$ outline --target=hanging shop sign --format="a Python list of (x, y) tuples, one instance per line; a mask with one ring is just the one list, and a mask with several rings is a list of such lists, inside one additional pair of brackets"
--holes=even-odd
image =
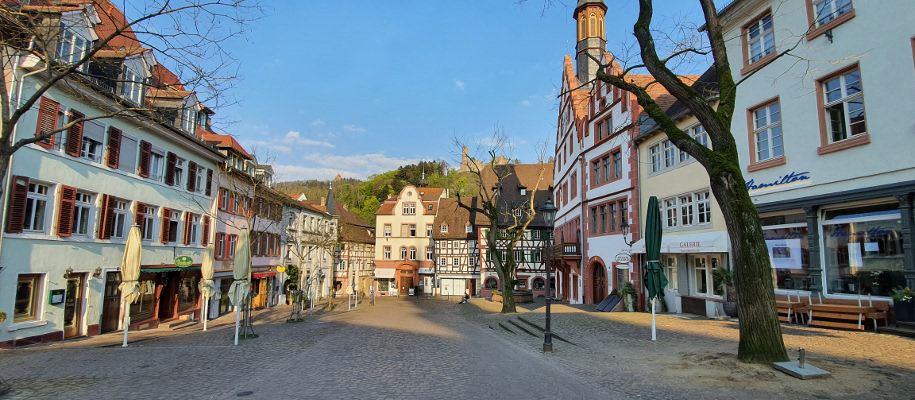
[(193, 263), (193, 261), (191, 257), (187, 256), (182, 256), (175, 258), (175, 265), (178, 267), (183, 268), (190, 267)]

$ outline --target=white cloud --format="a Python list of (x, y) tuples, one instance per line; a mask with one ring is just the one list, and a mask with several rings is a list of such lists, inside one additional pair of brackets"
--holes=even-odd
[(331, 168), (314, 168), (295, 165), (274, 165), (274, 171), (276, 172), (275, 181), (292, 181), (313, 179), (322, 180), (329, 180), (335, 178), (337, 174), (347, 177), (353, 176), (355, 174), (349, 171)]
[(418, 163), (421, 159), (416, 159), (388, 157), (382, 153), (364, 154), (358, 154), (343, 156), (312, 153), (302, 157), (306, 160), (325, 167), (338, 168), (342, 167), (347, 169), (349, 175), (345, 174), (342, 175), (363, 179), (371, 175), (393, 170), (401, 166)]
[(523, 100), (521, 103), (521, 105), (527, 106), (530, 105), (530, 101), (528, 100)]
[(465, 88), (465, 83), (459, 80), (456, 80), (455, 83), (456, 87), (461, 90), (464, 90)]
[(319, 119), (318, 119), (313, 122), (312, 123), (313, 126), (321, 126), (325, 125), (325, 122)]
[(291, 152), (291, 148), (289, 146), (273, 142), (269, 142), (252, 140), (246, 140), (239, 143), (248, 151), (252, 153), (259, 153), (258, 149), (263, 148), (268, 149), (272, 151), (286, 153)]
[(304, 138), (302, 138), (300, 132), (294, 131), (289, 131), (283, 139), (283, 143), (294, 144), (312, 146), (322, 146), (332, 148), (336, 147), (333, 144), (325, 142)]
[(351, 132), (361, 133), (365, 133), (367, 131), (363, 128), (359, 128), (354, 125), (344, 125), (344, 129)]

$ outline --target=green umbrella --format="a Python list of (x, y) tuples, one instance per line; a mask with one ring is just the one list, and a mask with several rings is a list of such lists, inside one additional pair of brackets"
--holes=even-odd
[(660, 261), (660, 250), (662, 239), (662, 230), (660, 210), (659, 211), (658, 200), (655, 196), (650, 196), (645, 227), (646, 261), (643, 269), (645, 276), (643, 281), (648, 292), (648, 298), (652, 303), (652, 340), (656, 340), (655, 311), (655, 306), (654, 299), (660, 297), (663, 290), (667, 285), (668, 281), (664, 274), (662, 265)]

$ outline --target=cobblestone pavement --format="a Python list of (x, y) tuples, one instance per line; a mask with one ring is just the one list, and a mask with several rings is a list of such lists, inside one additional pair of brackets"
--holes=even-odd
[(467, 309), (450, 301), (407, 298), (383, 298), (374, 307), (364, 303), (351, 312), (344, 303), (331, 312), (322, 312), (300, 324), (285, 324), (289, 307), (280, 307), (255, 313), (255, 325), (260, 337), (232, 346), (233, 314), (211, 322), (205, 333), (199, 325), (176, 331), (161, 329), (130, 333), (131, 347), (120, 348), (121, 334), (108, 334), (86, 339), (0, 351), (0, 373), (14, 389), (6, 398), (122, 399), (127, 398), (236, 398), (249, 393), (245, 398), (361, 398), (374, 399), (428, 398), (458, 399), (469, 398), (620, 398), (594, 382), (576, 377), (559, 364), (527, 350), (522, 345), (461, 315)]
[[(534, 357), (547, 357), (583, 379), (595, 382), (612, 392), (633, 398), (692, 399), (850, 398), (879, 399), (915, 399), (915, 340), (870, 332), (844, 331), (783, 324), (783, 335), (791, 360), (797, 360), (798, 348), (806, 349), (808, 363), (831, 372), (830, 378), (802, 381), (776, 371), (770, 366), (738, 363), (736, 357), (739, 335), (737, 321), (719, 321), (673, 314), (657, 316), (658, 341), (650, 341), (650, 313), (593, 313), (593, 306), (553, 305), (551, 323), (553, 332), (575, 344), (570, 345), (554, 339), (554, 353), (548, 356), (540, 354), (543, 342), (542, 333), (521, 321), (519, 317), (543, 327), (545, 318), (543, 304), (527, 305), (515, 315), (498, 314), (501, 304), (473, 298), (470, 307), (461, 308), (461, 316), (480, 325), (493, 327), (499, 335), (518, 344)], [(508, 323), (510, 319), (539, 336), (533, 338)], [(501, 322), (516, 333), (510, 333), (497, 326)]]

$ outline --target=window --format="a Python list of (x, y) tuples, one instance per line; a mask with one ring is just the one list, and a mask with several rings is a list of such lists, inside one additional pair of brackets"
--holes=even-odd
[(391, 258), (391, 247), (389, 246), (385, 246), (383, 247), (384, 251), (384, 259), (386, 260), (390, 260)]
[(79, 152), (79, 157), (94, 162), (100, 162), (104, 149), (103, 143), (105, 132), (104, 126), (95, 121), (84, 121), (83, 126), (82, 137), (80, 141)]
[(410, 260), (416, 260), (417, 258), (417, 249), (414, 247), (410, 247)]
[[(60, 40), (58, 44), (58, 61), (64, 64), (73, 64), (78, 62), (86, 55), (88, 48), (91, 43), (90, 41), (76, 34), (69, 29), (61, 21), (61, 29)], [(86, 72), (88, 65), (88, 60), (77, 69), (82, 72)]]
[(599, 209), (600, 209), (600, 232), (602, 233), (606, 233), (607, 231), (607, 208), (605, 205), (601, 205)]
[(469, 260), (469, 266), (471, 267), (475, 267), (476, 265), (476, 258), (472, 257), (470, 257)]
[(427, 208), (430, 211), (432, 211), (433, 208), (433, 204), (429, 204)]
[(611, 232), (615, 232), (617, 224), (616, 205), (615, 203), (610, 203), (608, 207), (609, 207), (609, 231)]
[(391, 237), (392, 232), (392, 228), (391, 224), (385, 224), (384, 227), (384, 236), (387, 237)]
[(521, 188), (520, 191), (520, 195), (524, 196), (525, 194), (526, 196), (526, 188)]
[(602, 159), (603, 175), (603, 182), (609, 182), (611, 174), (610, 173), (610, 162), (609, 157), (605, 157)]
[(16, 290), (16, 294), (14, 308), (14, 315), (13, 322), (15, 323), (34, 320), (37, 319), (39, 304), (40, 306), (40, 281), (41, 275), (28, 274), (29, 275), (19, 275)]
[(432, 260), (434, 259), (433, 250), (434, 248), (431, 246), (427, 246), (426, 249), (426, 260)]
[(455, 249), (459, 248), (459, 241), (453, 241), (452, 243), (451, 241), (452, 248), (456, 248)]
[(77, 192), (74, 204), (73, 218), (72, 223), (72, 234), (77, 235), (88, 235), (89, 229), (89, 220), (93, 202), (93, 196), (90, 194), (81, 192)]
[(470, 225), (466, 225), (465, 227), (466, 233), (472, 233), (473, 229), (474, 228)]
[(602, 140), (603, 136), (603, 121), (601, 121), (596, 124), (595, 129), (596, 127), (596, 140), (598, 141)]
[(181, 128), (187, 132), (193, 134), (196, 132), (196, 122), (197, 120), (196, 103), (182, 109), (181, 122)]
[(237, 235), (228, 235), (228, 238), (226, 252), (226, 257), (230, 259), (234, 259), (236, 249), (237, 245)]
[(23, 228), (24, 231), (43, 232), (45, 228), (46, 207), (48, 200), (49, 186), (45, 184), (29, 182), (28, 187), (28, 192), (25, 207), (25, 216)]
[(410, 224), (409, 227), (409, 236), (412, 237), (416, 237), (416, 224)]
[(428, 237), (432, 237), (433, 231), (433, 225), (431, 224), (427, 224), (426, 227), (426, 236)]
[(522, 215), (522, 211), (521, 208), (518, 208), (514, 210), (514, 216), (519, 217)]
[(813, 3), (816, 19), (816, 26), (819, 27), (824, 25), (852, 11), (852, 5), (851, 0), (814, 0)]
[(441, 257), (440, 256), (439, 265), (443, 267), (447, 266), (447, 258), (445, 257)]
[(226, 245), (226, 237), (225, 233), (216, 233), (215, 242), (215, 252), (214, 257), (217, 259), (222, 259), (225, 253)]
[(454, 259), (453, 257), (453, 261), (452, 265), (456, 267), (460, 265), (460, 259), (456, 257)]
[(667, 257), (666, 261), (666, 266), (668, 281), (667, 290), (674, 291), (678, 291), (678, 272), (675, 257)]
[(617, 151), (612, 154), (613, 167), (614, 173), (614, 179), (618, 179), (621, 178), (621, 152)]
[(403, 214), (406, 215), (415, 215), (415, 213), (416, 203), (415, 203), (409, 202), (411, 203), (403, 203)]
[(188, 231), (190, 236), (185, 240), (191, 245), (196, 245), (200, 243), (199, 239), (200, 219), (200, 215), (189, 215), (189, 219), (185, 222), (190, 225)]
[(756, 161), (758, 162), (784, 156), (780, 115), (780, 104), (776, 102), (765, 106), (761, 107), (752, 111), (756, 150)]
[(402, 260), (406, 260), (407, 258), (407, 248), (402, 246), (400, 249), (401, 257), (400, 259)]
[(711, 222), (711, 209), (710, 192), (701, 192), (696, 194), (696, 199), (698, 222), (700, 224), (705, 224)]
[(709, 291), (707, 273), (707, 263), (705, 257), (695, 257), (694, 260), (695, 287), (697, 294), (710, 294)]
[(650, 159), (651, 163), (651, 172), (658, 172), (661, 170), (660, 147), (660, 145), (655, 145), (650, 147), (649, 154)]
[(836, 142), (847, 139), (852, 136), (866, 134), (866, 127), (862, 88), (859, 70), (853, 70), (830, 79), (822, 83), (828, 139), (830, 143)]
[(521, 250), (513, 250), (513, 257), (515, 262), (523, 262), (525, 261), (524, 256), (524, 252)]
[(767, 14), (754, 22), (746, 28), (747, 51), (749, 58), (748, 65), (760, 60), (766, 56), (775, 53), (775, 48), (773, 23), (771, 14)]
[(119, 149), (117, 157), (118, 161), (117, 165), (117, 169), (129, 173), (137, 173), (138, 141), (134, 138), (129, 137), (121, 133)]
[(692, 195), (679, 196), (679, 201), (681, 221), (681, 226), (691, 226), (693, 223), (694, 214), (693, 209), (693, 200)]
[(149, 160), (149, 178), (153, 180), (160, 181), (162, 180), (164, 176), (163, 171), (165, 164), (164, 154), (156, 152), (151, 152)]
[(592, 185), (595, 186), (599, 185), (601, 181), (600, 172), (601, 171), (600, 166), (600, 160), (592, 162), (593, 169), (592, 178)]
[[(194, 187), (194, 191), (198, 193), (202, 193), (205, 188), (204, 181), (206, 174), (206, 168), (198, 166), (197, 165), (197, 169), (195, 177), (196, 183)], [(249, 205), (251, 204), (246, 204), (246, 210)], [(250, 199), (248, 199), (248, 203), (250, 203)], [(275, 219), (278, 216), (274, 216)]]
[(171, 213), (171, 217), (168, 222), (168, 242), (173, 243), (177, 242), (178, 235), (179, 231), (179, 221), (178, 217), (182, 212), (173, 210)]
[(676, 157), (675, 157), (677, 150), (673, 143), (668, 140), (662, 141), (662, 145), (664, 149), (664, 167), (669, 168), (674, 166), (676, 162)]
[(135, 73), (128, 68), (124, 68), (124, 76), (121, 89), (121, 96), (137, 105), (144, 105), (144, 100), (143, 102), (145, 91), (145, 78)]
[(447, 233), (448, 231), (448, 226), (446, 224), (442, 224), (440, 230), (441, 228), (441, 233)]
[(665, 227), (670, 228), (676, 227), (678, 222), (677, 213), (677, 203), (675, 198), (671, 199), (664, 200), (663, 205), (666, 217), (666, 223)]
[(597, 234), (598, 232), (598, 219), (597, 208), (592, 206), (591, 210), (591, 214), (592, 220), (591, 222), (592, 234)]

